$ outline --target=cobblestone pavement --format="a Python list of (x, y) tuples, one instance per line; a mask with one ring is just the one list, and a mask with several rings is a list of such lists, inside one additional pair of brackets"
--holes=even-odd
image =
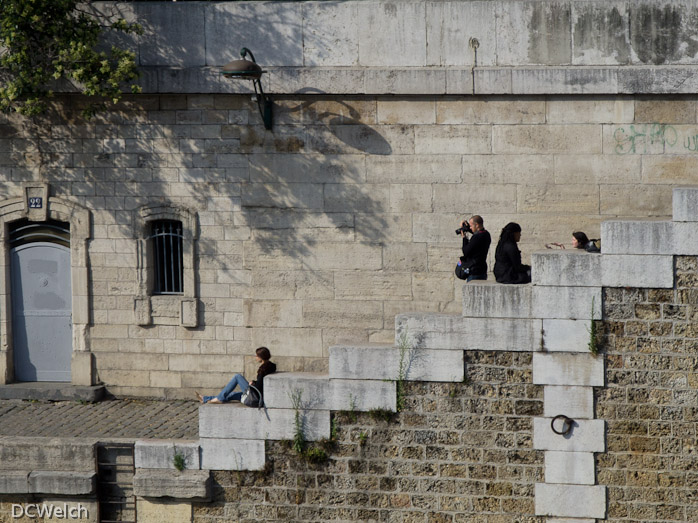
[(0, 436), (18, 436), (73, 437), (198, 439), (198, 402), (190, 401), (165, 401), (130, 399), (119, 399), (87, 404), (69, 401), (58, 402), (15, 400), (0, 400)]

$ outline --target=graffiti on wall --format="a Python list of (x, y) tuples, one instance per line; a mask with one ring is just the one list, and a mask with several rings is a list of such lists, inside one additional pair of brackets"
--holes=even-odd
[(635, 124), (615, 128), (613, 135), (615, 146), (615, 152), (620, 155), (635, 154), (680, 153), (685, 151), (698, 152), (698, 133), (695, 128), (678, 130), (673, 126), (665, 124), (650, 123), (646, 124)]

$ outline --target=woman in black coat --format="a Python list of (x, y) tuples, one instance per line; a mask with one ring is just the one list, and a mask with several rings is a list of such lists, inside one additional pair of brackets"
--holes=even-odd
[(502, 229), (499, 241), (496, 248), (495, 257), (494, 273), (496, 281), (500, 283), (517, 284), (529, 283), (531, 280), (531, 269), (529, 265), (525, 265), (521, 263), (521, 253), (516, 244), (519, 242), (521, 235), (521, 227), (516, 223), (510, 222)]

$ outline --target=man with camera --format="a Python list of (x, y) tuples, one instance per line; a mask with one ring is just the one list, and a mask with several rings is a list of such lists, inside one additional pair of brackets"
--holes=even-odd
[[(491, 241), (491, 237), (488, 231), (484, 227), (484, 222), (481, 216), (477, 215), (473, 215), (468, 221), (462, 220), (460, 228), (456, 230), (456, 234), (460, 234), (463, 239), (462, 248), (463, 256), (461, 256), (455, 271), (457, 277), (466, 281), (487, 279), (487, 265), (486, 260)], [(470, 239), (466, 234), (471, 233)]]

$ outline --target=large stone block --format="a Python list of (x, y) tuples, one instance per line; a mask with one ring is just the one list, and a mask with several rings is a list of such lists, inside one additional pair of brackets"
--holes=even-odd
[(536, 252), (531, 255), (532, 279), (534, 284), (553, 286), (592, 287), (601, 287), (601, 256), (576, 250), (565, 250), (563, 251), (554, 251)]
[(588, 69), (563, 67), (520, 67), (512, 70), (512, 92), (518, 94), (540, 94), (544, 93), (557, 94), (605, 94), (609, 92), (618, 92), (619, 76), (617, 68), (611, 67), (597, 67)]
[(603, 240), (603, 254), (674, 254), (674, 234), (673, 222), (667, 221), (617, 221), (607, 220), (601, 224), (601, 236)]
[(542, 343), (542, 321), (529, 319), (489, 318), (472, 319), (454, 315), (411, 313), (396, 316), (396, 331), (398, 335), (405, 331), (410, 341), (418, 346), (431, 349), (527, 351), (540, 350)]
[[(570, 431), (567, 435), (556, 434), (552, 429), (551, 424), (552, 418), (534, 418), (533, 429), (533, 448), (537, 450), (568, 452), (605, 452), (605, 420), (574, 420)], [(558, 420), (555, 425), (558, 431), (562, 425), (562, 420)]]
[(95, 471), (95, 459), (94, 444), (89, 442), (81, 442), (47, 438), (1, 438), (0, 443), (0, 470), (42, 470), (90, 472)]
[(191, 523), (193, 513), (191, 501), (183, 501), (159, 498), (148, 498), (138, 497), (136, 501), (138, 523)]
[(606, 515), (606, 486), (586, 486), (537, 483), (535, 487), (535, 515), (605, 519)]
[(592, 319), (592, 313), (595, 319), (600, 319), (602, 312), (602, 295), (600, 287), (545, 286), (535, 285), (532, 288), (532, 298), (531, 315), (536, 318), (551, 319)]
[(531, 285), (504, 285), (493, 282), (482, 282), (475, 280), (462, 287), (463, 298), (463, 316), (473, 318), (531, 318), (532, 290)]
[(506, 213), (516, 206), (517, 191), (522, 190), (511, 184), (467, 184), (455, 185), (434, 185), (433, 207), (435, 212), (445, 212), (462, 213), (466, 209), (474, 209), (486, 203), (488, 212), (495, 213)]
[[(302, 30), (302, 5), (290, 3), (277, 5), (272, 3), (259, 4), (222, 2), (224, 3), (206, 4), (205, 35), (206, 64), (213, 66), (220, 66), (239, 58), (239, 50), (245, 46), (254, 51), (256, 60), (268, 67), (275, 66), (291, 67), (303, 65)], [(262, 33), (254, 25), (254, 20), (265, 20), (265, 29)], [(231, 27), (234, 31), (231, 37)]]
[(445, 70), (434, 68), (409, 68), (375, 68), (365, 69), (365, 86), (364, 93), (369, 94), (411, 94), (415, 95), (436, 94), (446, 94), (447, 74)]
[[(236, 403), (219, 405), (209, 404), (199, 406), (199, 435), (203, 438), (212, 438), (265, 439), (281, 440), (292, 439), (295, 433), (295, 427), (294, 423), (295, 409), (262, 409), (250, 408)], [(305, 440), (314, 441), (329, 437), (330, 426), (329, 412), (325, 410), (300, 410), (303, 419)], [(211, 468), (205, 461), (201, 463), (203, 468)]]
[(588, 346), (590, 338), (590, 321), (580, 320), (543, 319), (543, 340), (544, 350), (552, 352), (574, 352), (579, 353), (588, 352)]
[(544, 416), (551, 418), (560, 414), (563, 414), (574, 419), (594, 419), (594, 411), (593, 388), (585, 386), (549, 386), (544, 386)]
[(492, 149), (495, 154), (601, 154), (602, 150), (602, 137), (597, 125), (525, 125), (509, 126), (497, 125), (493, 127)]
[[(382, 345), (371, 345), (357, 346), (337, 345), (329, 348), (329, 374), (331, 379), (378, 380), (395, 380), (399, 377), (400, 369), (401, 352), (397, 347)], [(464, 374), (464, 358), (462, 350), (435, 350), (416, 348), (401, 353), (406, 380), (413, 381), (432, 381), (459, 382), (463, 380)]]
[(477, 52), (477, 66), (492, 66), (496, 64), (496, 55), (495, 4), (491, 2), (434, 2), (426, 4), (427, 33), (427, 64), (437, 66), (472, 66), (474, 62), (474, 52), (463, 49), (463, 35), (470, 35), (478, 40), (479, 44)]
[[(204, 4), (181, 4), (173, 6), (173, 9), (163, 9), (157, 4), (140, 3), (135, 5), (135, 13), (137, 20), (142, 26), (147, 37), (139, 38), (139, 47), (137, 55), (142, 66), (199, 67), (205, 64), (206, 36), (204, 17)], [(214, 65), (222, 65), (227, 62), (221, 62)], [(176, 53), (171, 52), (176, 49)]]
[(196, 442), (169, 440), (151, 440), (136, 441), (134, 448), (134, 460), (136, 468), (151, 469), (175, 469), (174, 463), (175, 455), (180, 454), (183, 458), (187, 469), (200, 469), (200, 451), (199, 444)]
[[(552, 64), (571, 64), (571, 34), (569, 30), (571, 13), (569, 4), (562, 4), (544, 7), (540, 4), (516, 2), (497, 4), (497, 65)], [(535, 21), (536, 31), (530, 30)]]
[(669, 288), (673, 287), (674, 280), (673, 265), (673, 256), (647, 255), (600, 255), (601, 261), (601, 286), (610, 287)]
[(585, 354), (563, 353), (553, 353), (549, 354), (537, 352), (533, 354), (533, 383), (545, 385), (578, 386), (605, 386), (604, 357), (595, 357), (589, 353)]
[(672, 210), (673, 220), (677, 222), (698, 222), (698, 188), (694, 187), (678, 187), (673, 189)]
[(332, 398), (329, 376), (325, 374), (282, 372), (266, 376), (264, 382), (264, 400), (267, 407), (273, 409), (294, 407), (290, 396), (300, 390), (303, 407), (307, 409), (331, 410)]
[(30, 492), (29, 479), (30, 470), (2, 470), (0, 473), (0, 491), (4, 494), (25, 494)]
[(566, 214), (580, 215), (597, 213), (599, 193), (597, 186), (574, 184), (565, 185), (557, 184), (551, 185), (525, 185), (516, 187), (517, 201), (517, 208), (520, 213), (548, 213), (561, 215)]
[(43, 471), (38, 471), (34, 470), (28, 476), (30, 492), (40, 494), (50, 494), (70, 496), (88, 496), (96, 494), (97, 477), (96, 472)]
[(203, 437), (199, 440), (202, 451), (202, 465), (204, 469), (213, 470), (263, 470), (265, 463), (265, 443), (263, 439), (252, 440), (248, 439), (224, 439)]
[(545, 454), (545, 483), (577, 484), (590, 485), (595, 485), (595, 471), (594, 454), (590, 452), (567, 452), (547, 451)]
[[(372, 299), (381, 300), (408, 300), (412, 297), (411, 290), (411, 275), (403, 271), (394, 272), (390, 271), (370, 272), (341, 271), (336, 273), (334, 277), (335, 293), (335, 298), (342, 300), (368, 300)], [(365, 304), (357, 304), (357, 306), (365, 306)]]
[(357, 9), (358, 4), (354, 2), (325, 4), (321, 2), (307, 2), (302, 4), (303, 14), (303, 63), (308, 67), (327, 66), (355, 66), (358, 62), (359, 37), (358, 32), (359, 23)]
[(582, 100), (554, 99), (546, 101), (546, 119), (547, 123), (563, 124), (584, 123), (633, 123), (635, 101), (631, 98), (615, 98), (611, 99), (586, 99)]
[(698, 224), (691, 222), (673, 222), (673, 236), (674, 242), (672, 255), (698, 255)]
[(372, 409), (385, 409), (394, 411), (396, 407), (396, 386), (394, 381), (359, 379), (329, 379), (328, 375), (322, 375), (303, 373), (278, 373), (265, 378), (265, 405), (270, 408), (293, 408), (292, 395), (299, 390), (301, 394), (301, 403), (304, 409), (323, 410), (345, 410), (368, 411)]
[(384, 3), (359, 3), (358, 11), (359, 57), (359, 64), (367, 67), (396, 66), (418, 67), (426, 65), (426, 26), (425, 3), (386, 2)]
[(211, 477), (210, 470), (186, 470), (173, 472), (160, 469), (138, 469), (133, 477), (133, 483), (134, 495), (141, 497), (151, 497), (156, 498), (163, 497), (179, 499), (211, 500)]
[(600, 192), (600, 215), (605, 216), (629, 215), (634, 216), (663, 217), (667, 216), (672, 204), (672, 198), (671, 187), (667, 185), (651, 185), (643, 184), (640, 192), (635, 185), (617, 184), (601, 184), (599, 188)]
[(492, 152), (491, 131), (490, 126), (482, 125), (459, 125), (455, 126), (445, 125), (423, 125), (415, 127), (415, 153), (440, 155), (457, 154), (466, 151), (473, 154), (486, 154)]

